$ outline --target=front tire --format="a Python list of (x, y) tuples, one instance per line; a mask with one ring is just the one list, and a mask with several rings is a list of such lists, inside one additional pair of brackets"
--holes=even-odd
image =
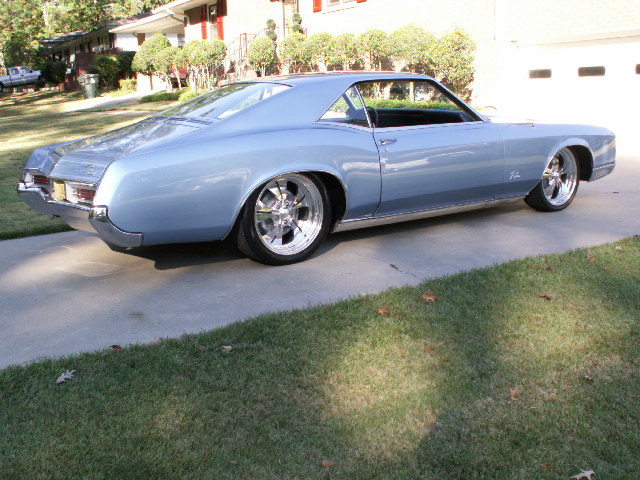
[(563, 210), (571, 203), (578, 189), (579, 183), (579, 165), (574, 153), (570, 149), (565, 147), (559, 150), (551, 159), (545, 169), (541, 180), (531, 192), (525, 198), (525, 202), (532, 208), (541, 211), (550, 212)]
[(291, 173), (274, 178), (250, 196), (243, 210), (237, 236), (237, 245), (239, 250), (253, 260), (270, 265), (285, 265), (302, 261), (310, 257), (317, 249), (327, 236), (331, 222), (331, 208), (326, 188), (319, 178), (312, 174), (303, 174)]

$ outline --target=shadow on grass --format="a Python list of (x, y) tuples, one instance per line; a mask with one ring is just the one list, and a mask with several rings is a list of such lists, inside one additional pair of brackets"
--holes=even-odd
[[(3, 454), (0, 472), (6, 478), (59, 478), (396, 479), (525, 478), (562, 479), (591, 468), (604, 478), (631, 478), (638, 467), (638, 335), (640, 272), (638, 240), (629, 240), (621, 248), (635, 252), (631, 264), (611, 246), (599, 248), (592, 263), (584, 251), (521, 261), (431, 281), (416, 287), (399, 288), (326, 306), (267, 315), (218, 330), (152, 345), (45, 362), (0, 372), (0, 450)], [(59, 386), (53, 381), (62, 371), (76, 369), (76, 378)], [(273, 282), (261, 286), (285, 297), (275, 272)], [(435, 303), (426, 303), (420, 296), (428, 288), (440, 295)], [(379, 315), (378, 308), (388, 305), (389, 315)], [(323, 468), (322, 460), (333, 460), (337, 465)], [(252, 301), (239, 292), (237, 301)]]

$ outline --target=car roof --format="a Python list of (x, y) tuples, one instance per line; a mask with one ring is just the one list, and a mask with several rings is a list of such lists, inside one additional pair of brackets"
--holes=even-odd
[(388, 71), (342, 71), (338, 72), (334, 72), (318, 73), (319, 72), (262, 77), (249, 81), (254, 82), (260, 82), (281, 83), (291, 85), (304, 85), (321, 83), (330, 84), (337, 83), (342, 84), (376, 80), (396, 80), (412, 78), (426, 80), (424, 79), (433, 80), (433, 78), (428, 76), (412, 73), (402, 72), (400, 73)]

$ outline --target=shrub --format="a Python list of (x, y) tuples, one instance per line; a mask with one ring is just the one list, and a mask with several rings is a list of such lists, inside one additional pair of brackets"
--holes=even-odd
[(455, 30), (446, 34), (435, 42), (432, 48), (430, 67), (433, 75), (440, 81), (458, 95), (467, 100), (471, 94), (470, 86), (473, 80), (474, 72), (473, 62), (474, 60), (475, 44), (471, 39), (463, 30), (456, 28)]
[(100, 75), (100, 80), (107, 86), (114, 86), (117, 78), (120, 73), (121, 66), (115, 54), (102, 54), (96, 56), (94, 62), (94, 66)]
[(121, 91), (126, 92), (135, 92), (137, 88), (137, 79), (123, 79), (119, 81), (119, 87)]
[(162, 32), (158, 32), (142, 44), (139, 51), (134, 56), (132, 64), (132, 69), (145, 75), (153, 75), (155, 71), (154, 62), (158, 53), (164, 49), (171, 46), (170, 42)]
[(334, 37), (330, 51), (330, 63), (335, 69), (349, 70), (353, 64), (357, 63), (359, 59), (358, 44), (357, 38), (354, 34), (346, 33)]
[(269, 37), (261, 37), (252, 42), (251, 46), (249, 47), (248, 58), (250, 64), (254, 70), (259, 70), (262, 76), (265, 76), (267, 67), (268, 67), (275, 61), (275, 44)]
[(396, 71), (401, 71), (405, 68), (412, 72), (427, 71), (432, 46), (436, 41), (434, 36), (421, 27), (413, 25), (408, 25), (392, 33), (390, 37), (390, 45), (389, 52)]
[(222, 40), (195, 40), (190, 42), (184, 47), (183, 55), (183, 61), (188, 63), (190, 74), (190, 78), (195, 90), (206, 84), (209, 89), (211, 86), (211, 76), (215, 68), (223, 62), (226, 55), (226, 46)]
[(333, 38), (331, 34), (325, 32), (315, 34), (307, 38), (303, 47), (305, 59), (308, 63), (311, 69), (315, 67), (322, 72), (327, 71), (327, 66), (330, 62), (333, 46)]
[(300, 70), (302, 66), (308, 63), (305, 59), (304, 52), (305, 37), (300, 33), (292, 33), (279, 43), (279, 57), (282, 64), (287, 73)]
[(57, 85), (64, 82), (67, 66), (64, 62), (60, 61), (50, 61), (41, 66), (41, 75), (46, 81)]
[(367, 107), (378, 108), (411, 108), (430, 109), (453, 110), (458, 110), (457, 106), (447, 102), (440, 102), (436, 101), (428, 102), (412, 102), (408, 100), (386, 99), (378, 98), (365, 98), (365, 103)]
[(191, 89), (186, 89), (182, 91), (182, 92), (179, 96), (178, 100), (182, 102), (183, 101), (189, 100), (196, 97), (198, 94), (195, 90)]
[(364, 63), (365, 70), (382, 70), (382, 62), (389, 56), (390, 44), (389, 35), (383, 31), (374, 29), (370, 29), (363, 33), (358, 38), (358, 50), (360, 57)]
[(147, 103), (159, 101), (171, 101), (180, 100), (181, 96), (191, 90), (184, 89), (174, 92), (157, 92), (157, 93), (145, 96), (140, 99), (140, 103)]

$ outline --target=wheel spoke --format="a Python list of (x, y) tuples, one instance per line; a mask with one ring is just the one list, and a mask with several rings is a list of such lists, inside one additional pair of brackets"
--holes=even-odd
[(284, 255), (294, 255), (302, 252), (309, 247), (320, 234), (324, 215), (323, 198), (314, 181), (304, 175), (296, 174), (289, 174), (273, 180), (266, 185), (258, 197), (254, 212), (254, 222), (258, 237), (266, 248), (277, 254)]

